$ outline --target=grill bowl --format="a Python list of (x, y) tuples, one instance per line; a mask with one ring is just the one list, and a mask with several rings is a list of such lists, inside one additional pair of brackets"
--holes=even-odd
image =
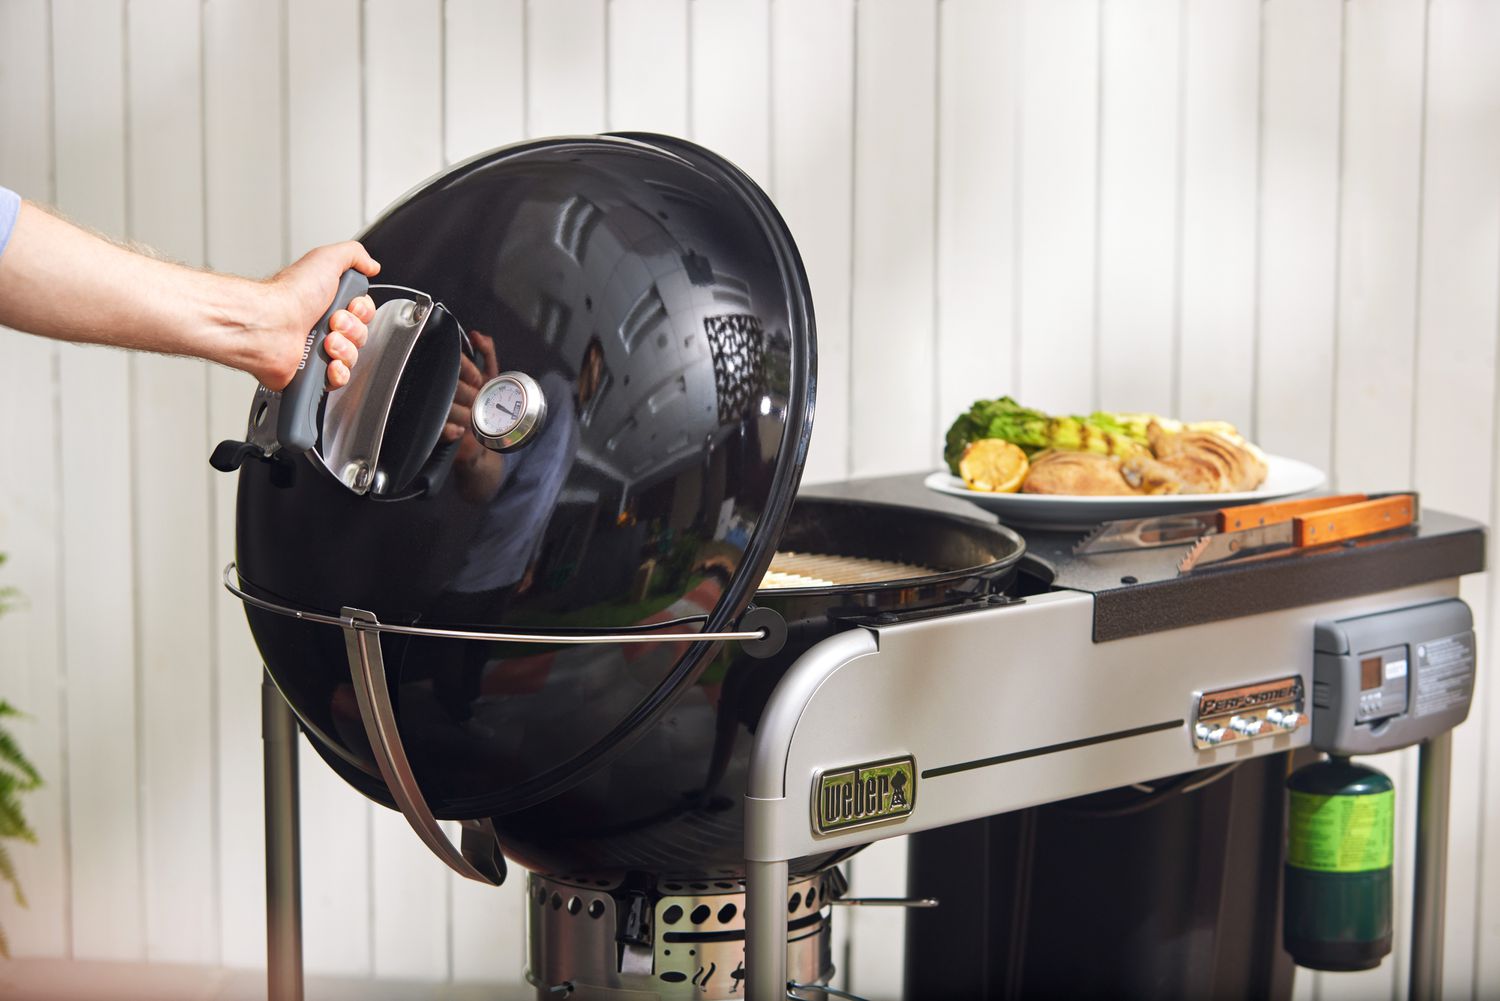
[[(1024, 541), (1010, 529), (966, 518), (902, 506), (804, 497), (795, 502), (781, 540), (781, 551), (855, 556), (935, 569), (926, 575), (835, 586), (760, 589), (754, 604), (776, 610), (788, 624), (788, 644), (772, 658), (756, 659), (734, 644), (725, 644), (698, 682), (660, 722), (641, 734), (626, 752), (600, 772), (543, 803), (493, 818), (507, 853), (529, 869), (556, 874), (643, 872), (661, 876), (743, 875), (743, 801), (755, 728), (775, 685), (804, 651), (823, 639), (869, 618), (958, 605), (1009, 589), (1024, 551)], [(794, 872), (811, 872), (843, 857), (830, 854), (796, 861)]]

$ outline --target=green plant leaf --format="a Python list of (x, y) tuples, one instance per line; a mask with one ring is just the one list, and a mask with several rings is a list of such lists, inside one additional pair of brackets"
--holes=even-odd
[(19, 781), (12, 773), (0, 772), (0, 838), (16, 838), (34, 843), (36, 837), (21, 811), (18, 795)]
[(10, 769), (20, 780), (18, 787), (20, 791), (30, 791), (42, 785), (41, 777), (34, 765), (24, 754), (13, 736), (5, 728), (0, 728), (0, 765)]
[(8, 849), (4, 844), (0, 842), (0, 880), (8, 884), (12, 887), (15, 899), (18, 905), (25, 907), (29, 906), (20, 885), (14, 865), (14, 861)]
[[(4, 841), (12, 838), (35, 843), (37, 839), (21, 810), (20, 794), (36, 788), (42, 781), (33, 763), (24, 754), (12, 734), (0, 726), (0, 883), (8, 884), (18, 904), (25, 907), (26, 901), (9, 848)], [(14, 609), (22, 600), (21, 592), (12, 586), (0, 586), (0, 614)], [(0, 698), (0, 719), (25, 717), (22, 713), (7, 701)], [(0, 925), (0, 958), (10, 959), (9, 939)], [(0, 568), (5, 564), (7, 556), (0, 552)]]

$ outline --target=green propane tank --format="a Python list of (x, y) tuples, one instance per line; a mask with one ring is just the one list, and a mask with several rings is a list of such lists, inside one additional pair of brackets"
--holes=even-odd
[(1351, 763), (1347, 757), (1332, 757), (1297, 770), (1286, 781), (1290, 797), (1284, 895), (1284, 946), (1300, 966), (1321, 970), (1348, 971), (1375, 968), (1392, 949), (1394, 786), (1388, 777), (1375, 769)]

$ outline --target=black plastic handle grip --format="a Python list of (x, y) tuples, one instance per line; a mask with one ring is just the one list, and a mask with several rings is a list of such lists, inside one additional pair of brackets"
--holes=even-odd
[(277, 438), (282, 448), (300, 454), (314, 448), (318, 436), (317, 411), (323, 395), (329, 359), (322, 347), (329, 332), (329, 322), (333, 313), (348, 306), (354, 299), (368, 292), (369, 280), (357, 270), (349, 269), (341, 278), (332, 303), (309, 333), (304, 347), (302, 362), (288, 386), (283, 390), (278, 413)]

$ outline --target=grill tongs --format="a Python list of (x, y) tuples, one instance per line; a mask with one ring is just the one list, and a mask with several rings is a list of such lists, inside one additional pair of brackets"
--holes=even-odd
[(1407, 527), (1417, 522), (1418, 502), (1415, 493), (1398, 493), (1371, 498), (1364, 494), (1344, 494), (1103, 523), (1074, 547), (1077, 554), (1095, 554), (1193, 543), (1177, 568), (1184, 573), (1208, 565), (1334, 543)]

